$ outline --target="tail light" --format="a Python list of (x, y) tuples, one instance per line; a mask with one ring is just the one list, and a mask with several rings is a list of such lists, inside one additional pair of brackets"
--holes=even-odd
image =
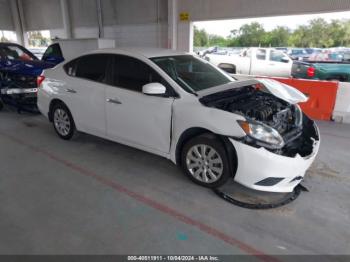
[(309, 67), (307, 70), (307, 76), (310, 77), (314, 77), (315, 75), (315, 68), (313, 67)]
[(37, 77), (37, 87), (41, 87), (40, 86), (45, 79), (45, 76), (43, 75), (41, 75)]

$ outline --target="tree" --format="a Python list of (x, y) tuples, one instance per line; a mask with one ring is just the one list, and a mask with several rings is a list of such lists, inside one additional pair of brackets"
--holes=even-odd
[(30, 45), (33, 46), (46, 46), (50, 43), (50, 39), (49, 38), (45, 38), (40, 31), (30, 31), (32, 32), (28, 32), (28, 40)]
[(288, 46), (288, 42), (290, 35), (290, 29), (286, 27), (278, 26), (278, 27), (270, 32), (267, 32), (264, 43), (265, 46), (282, 47)]
[(256, 22), (252, 22), (252, 23), (241, 26), (238, 32), (237, 41), (237, 42), (240, 46), (245, 47), (259, 46), (263, 44), (265, 35), (266, 33), (263, 27), (260, 23)]
[(0, 31), (1, 35), (0, 34), (1, 38), (0, 36), (0, 42), (10, 42), (9, 39), (8, 39), (4, 36), (4, 32), (2, 31)]
[(195, 25), (194, 28), (194, 46), (198, 47), (202, 47), (207, 46), (209, 37), (208, 33), (204, 30), (205, 29), (199, 30)]
[(206, 45), (211, 46), (215, 46), (226, 47), (228, 45), (227, 40), (227, 39), (221, 36), (215, 35), (210, 34), (208, 38), (208, 44)]
[(257, 22), (243, 25), (238, 29), (231, 30), (231, 32), (229, 36), (225, 38), (217, 35), (210, 35), (204, 30), (199, 30), (195, 27), (195, 33), (194, 40), (195, 46), (217, 46), (240, 47), (250, 47), (254, 46), (275, 47), (289, 46), (294, 47), (320, 47), (325, 48), (343, 46), (350, 46), (350, 19), (342, 20), (333, 20), (329, 22), (321, 18), (310, 20), (306, 25), (299, 26), (293, 31), (287, 27), (279, 26), (271, 31), (265, 31), (263, 25)]
[(290, 36), (288, 42), (288, 46), (297, 47), (307, 47), (311, 45), (307, 43), (310, 41), (307, 39), (309, 33), (307, 27), (303, 25), (304, 26), (299, 26)]

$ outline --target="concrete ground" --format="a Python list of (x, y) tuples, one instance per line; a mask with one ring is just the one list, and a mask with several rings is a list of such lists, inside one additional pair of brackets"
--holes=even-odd
[(249, 210), (234, 206), (218, 198), (212, 191), (195, 185), (186, 178), (179, 169), (166, 159), (118, 144), (87, 135), (82, 134), (72, 141), (63, 141), (57, 137), (51, 125), (40, 115), (20, 114), (7, 110), (0, 113), (0, 254), (229, 254), (350, 254), (350, 126), (328, 122), (319, 122), (322, 139), (320, 152), (304, 183), (310, 190), (294, 202), (281, 208), (263, 211)]

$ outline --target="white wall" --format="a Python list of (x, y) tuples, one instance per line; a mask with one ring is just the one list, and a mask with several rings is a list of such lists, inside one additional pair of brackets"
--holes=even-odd
[(167, 48), (167, 44), (168, 28), (166, 22), (161, 24), (146, 24), (126, 25), (104, 26), (104, 37), (116, 39), (117, 46), (131, 46), (136, 47), (140, 46), (149, 47), (156, 47)]

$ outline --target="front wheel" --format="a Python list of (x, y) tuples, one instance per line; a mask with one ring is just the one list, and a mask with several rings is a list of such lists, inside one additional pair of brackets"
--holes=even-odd
[(65, 140), (68, 140), (72, 138), (75, 132), (75, 126), (73, 118), (69, 110), (64, 104), (61, 103), (57, 104), (53, 107), (52, 115), (53, 117), (53, 125), (55, 130), (59, 137), (60, 137)]
[(182, 167), (184, 171), (192, 181), (202, 186), (210, 188), (215, 188), (221, 186), (231, 177), (230, 167), (226, 151), (222, 142), (210, 134), (205, 134), (191, 139), (184, 147), (182, 151)]

